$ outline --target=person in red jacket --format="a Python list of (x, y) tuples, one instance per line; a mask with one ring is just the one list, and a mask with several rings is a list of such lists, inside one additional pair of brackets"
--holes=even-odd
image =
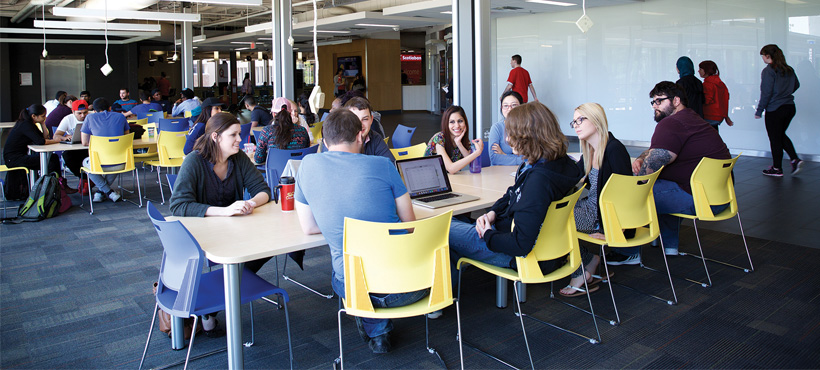
[(710, 60), (705, 60), (699, 64), (699, 75), (704, 78), (703, 85), (704, 98), (703, 113), (704, 118), (711, 126), (717, 130), (719, 125), (724, 119), (729, 126), (733, 126), (733, 122), (728, 115), (728, 109), (729, 93), (726, 86), (719, 77), (719, 70), (716, 64)]

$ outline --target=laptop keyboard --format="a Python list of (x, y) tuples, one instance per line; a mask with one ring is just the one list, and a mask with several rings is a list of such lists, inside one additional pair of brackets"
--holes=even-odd
[(420, 201), (427, 203), (436, 201), (458, 197), (461, 195), (451, 193), (447, 193), (445, 194), (438, 195), (416, 199)]

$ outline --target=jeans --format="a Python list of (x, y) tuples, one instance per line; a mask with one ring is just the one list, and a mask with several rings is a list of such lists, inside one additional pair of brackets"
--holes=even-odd
[(456, 268), (456, 264), (459, 259), (463, 257), (490, 264), (495, 266), (509, 268), (513, 259), (511, 256), (489, 250), (485, 241), (479, 237), (474, 223), (467, 223), (453, 217), (451, 223), (449, 236), (452, 282), (455, 289), (458, 279), (458, 271)]
[[(671, 213), (695, 214), (694, 201), (692, 195), (683, 190), (678, 184), (672, 181), (659, 179), (654, 185), (653, 190), (654, 198), (659, 221), (661, 239), (664, 248), (668, 248), (677, 249), (679, 245), (679, 231), (682, 218), (676, 216), (672, 216)], [(628, 255), (634, 255), (639, 253), (641, 247), (637, 247), (619, 248), (615, 249), (621, 254)], [(713, 212), (718, 213), (726, 209), (728, 204), (711, 206)]]
[[(416, 302), (429, 295), (429, 288), (417, 291), (404, 293), (388, 294), (371, 294), (370, 296), (372, 305), (376, 308), (384, 308), (405, 306)], [(369, 337), (373, 338), (388, 333), (393, 330), (393, 325), (391, 319), (357, 318), (357, 325), (361, 322), (365, 331)], [(340, 298), (345, 298), (345, 283), (335, 278), (332, 278), (332, 288)]]
[[(107, 194), (111, 191), (110, 185), (117, 179), (118, 174), (105, 175), (91, 174), (87, 174), (90, 181), (94, 182), (100, 191)], [(103, 171), (114, 171), (121, 170), (125, 168), (124, 164), (121, 165), (103, 166)], [(90, 167), (89, 160), (87, 156), (83, 162), (84, 167)]]

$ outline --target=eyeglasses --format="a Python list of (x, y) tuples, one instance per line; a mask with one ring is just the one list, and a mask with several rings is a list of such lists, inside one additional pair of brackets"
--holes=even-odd
[(570, 122), (570, 127), (573, 128), (574, 128), (581, 125), (583, 122), (583, 121), (588, 119), (588, 118), (583, 116), (579, 116), (578, 118)]
[(657, 98), (653, 100), (650, 101), (651, 106), (659, 105), (665, 100), (669, 99), (669, 97), (664, 97), (662, 98)]
[(514, 104), (503, 104), (502, 106), (502, 110), (509, 110), (519, 106), (521, 105), (519, 104), (512, 103)]

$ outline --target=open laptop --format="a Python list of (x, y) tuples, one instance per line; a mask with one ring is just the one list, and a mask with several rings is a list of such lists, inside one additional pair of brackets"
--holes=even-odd
[(476, 200), (480, 197), (453, 192), (449, 180), (441, 155), (424, 157), (400, 160), (396, 160), (396, 165), (414, 204), (423, 207), (435, 209)]
[(81, 136), (82, 123), (77, 123), (74, 130), (75, 135), (72, 135), (72, 139), (70, 140), (62, 141), (62, 143), (71, 144), (76, 144), (81, 143)]

